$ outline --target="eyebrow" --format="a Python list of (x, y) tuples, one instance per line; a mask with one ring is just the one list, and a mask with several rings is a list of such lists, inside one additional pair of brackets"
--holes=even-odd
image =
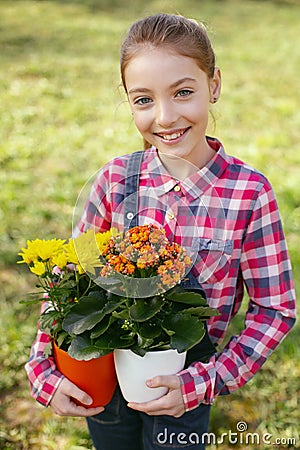
[[(170, 85), (170, 89), (175, 88), (184, 83), (189, 82), (197, 82), (197, 80), (193, 78), (189, 77), (185, 77), (183, 78), (178, 80)], [(150, 90), (146, 88), (142, 88), (142, 87), (140, 88), (135, 88), (128, 91), (129, 94), (138, 93), (136, 92), (146, 93), (150, 92)]]

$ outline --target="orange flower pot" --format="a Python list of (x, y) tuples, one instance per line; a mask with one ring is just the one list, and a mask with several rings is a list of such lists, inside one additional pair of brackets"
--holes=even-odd
[[(53, 341), (53, 352), (58, 370), (67, 378), (81, 389), (90, 395), (94, 402), (90, 405), (82, 405), (88, 408), (108, 405), (113, 395), (117, 382), (116, 374), (115, 370), (113, 353), (110, 353), (104, 356), (86, 361), (79, 361), (69, 356), (67, 352), (61, 349)], [(76, 404), (81, 404), (77, 400)]]

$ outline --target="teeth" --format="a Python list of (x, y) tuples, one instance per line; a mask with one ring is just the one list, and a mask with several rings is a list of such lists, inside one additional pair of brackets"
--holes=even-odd
[(181, 136), (184, 132), (183, 131), (179, 133), (174, 133), (170, 135), (162, 135), (162, 138), (166, 140), (173, 140)]

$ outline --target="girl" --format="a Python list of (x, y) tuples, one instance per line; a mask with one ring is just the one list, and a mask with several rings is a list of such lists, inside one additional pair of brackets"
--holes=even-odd
[(46, 359), (42, 354), (49, 337), (39, 332), (26, 368), (32, 385), (32, 395), (41, 403), (52, 408), (59, 415), (87, 416), (88, 426), (96, 449), (143, 450), (187, 447), (191, 449), (204, 449), (210, 406), (217, 396), (231, 393), (246, 383), (259, 369), (273, 350), (289, 332), (295, 320), (295, 299), (289, 258), (274, 194), (268, 181), (261, 173), (233, 157), (227, 155), (219, 140), (206, 136), (209, 106), (219, 99), (221, 87), (221, 76), (219, 68), (215, 66), (215, 56), (204, 27), (191, 20), (175, 15), (160, 14), (148, 17), (133, 24), (121, 48), (121, 68), (122, 80), (136, 127), (144, 138), (146, 151), (113, 159), (99, 172), (75, 235), (91, 227), (103, 231), (111, 227), (128, 228), (137, 224), (153, 223), (166, 229), (167, 236), (189, 248), (194, 260), (190, 280), (201, 284), (210, 306), (218, 309), (220, 315), (208, 321), (209, 338), (217, 345), (222, 342), (231, 319), (240, 308), (245, 286), (250, 299), (245, 321), (245, 327), (239, 336), (233, 336), (223, 350), (214, 354), (206, 364), (197, 361), (195, 353), (190, 359), (190, 364), (175, 376), (159, 376), (147, 381), (149, 387), (168, 386), (168, 393), (159, 399), (143, 404), (126, 403), (117, 389), (110, 404), (103, 408), (87, 409), (74, 403), (75, 398), (88, 405), (90, 401), (87, 395), (66, 379), (56, 370), (53, 358)]

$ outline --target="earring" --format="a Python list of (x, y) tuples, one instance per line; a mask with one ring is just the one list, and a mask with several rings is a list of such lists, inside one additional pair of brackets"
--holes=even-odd
[(216, 103), (218, 99), (219, 98), (215, 97), (213, 99), (213, 103)]

